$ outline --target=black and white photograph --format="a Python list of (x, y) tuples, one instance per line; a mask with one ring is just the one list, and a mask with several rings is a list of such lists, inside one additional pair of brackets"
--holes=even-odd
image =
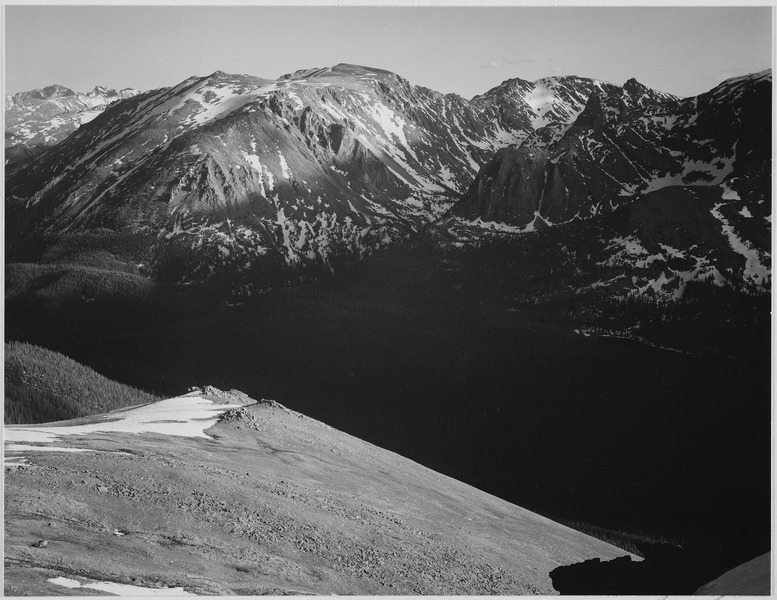
[(344, 3), (2, 2), (4, 290), (3, 596), (520, 596), (541, 595), (768, 596), (773, 592), (772, 209), (774, 6), (770, 3), (731, 4), (433, 3)]

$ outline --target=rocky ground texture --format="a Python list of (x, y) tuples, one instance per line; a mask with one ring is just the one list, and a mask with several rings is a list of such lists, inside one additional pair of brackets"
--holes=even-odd
[(64, 595), (101, 593), (89, 588), (64, 587), (50, 580), (64, 577), (84, 585), (111, 582), (148, 588), (148, 593), (173, 592), (204, 594), (554, 594), (549, 573), (556, 567), (596, 557), (608, 560), (625, 552), (341, 432), (269, 400), (253, 403), (243, 394), (207, 388), (193, 394), (216, 402), (222, 411), (217, 424), (201, 437), (108, 431), (110, 424), (132, 418), (152, 405), (109, 414), (104, 433), (66, 435), (57, 440), (57, 448), (81, 449), (77, 452), (6, 449), (5, 484), (5, 595)]

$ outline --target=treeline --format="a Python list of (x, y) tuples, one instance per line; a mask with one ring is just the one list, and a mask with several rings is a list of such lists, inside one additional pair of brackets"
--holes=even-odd
[(140, 272), (138, 266), (150, 259), (151, 251), (156, 235), (148, 233), (132, 233), (118, 232), (105, 229), (96, 229), (90, 232), (48, 234), (36, 233), (17, 239), (7, 240), (6, 262), (33, 262), (41, 264), (63, 264), (128, 272), (136, 274)]
[(124, 407), (157, 401), (159, 398), (139, 390), (108, 379), (61, 354), (30, 344), (18, 342), (5, 343), (5, 383), (4, 416), (5, 424), (38, 423), (62, 420), (102, 413)]
[(612, 331), (631, 330), (641, 336), (654, 342), (690, 351), (717, 351), (732, 355), (745, 355), (769, 341), (771, 294), (767, 292), (739, 291), (727, 286), (718, 286), (708, 280), (688, 282), (681, 298), (674, 301), (666, 301), (649, 294), (632, 293), (626, 297), (613, 297), (603, 302), (601, 311), (593, 326)]

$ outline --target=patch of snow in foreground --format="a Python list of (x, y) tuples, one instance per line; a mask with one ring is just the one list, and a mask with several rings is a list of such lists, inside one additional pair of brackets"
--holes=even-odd
[(120, 596), (195, 596), (195, 594), (188, 593), (182, 588), (149, 588), (111, 582), (98, 582), (83, 584), (77, 580), (63, 577), (57, 577), (47, 580), (51, 583), (72, 589), (84, 588), (93, 589), (103, 592)]
[(32, 451), (64, 452), (86, 452), (90, 449), (49, 446), (43, 446), (27, 444), (22, 444), (6, 443), (5, 450), (13, 452)]
[[(193, 392), (185, 395), (145, 405), (132, 409), (110, 413), (102, 416), (103, 421), (88, 424), (45, 426), (5, 426), (5, 443), (13, 445), (27, 443), (36, 443), (49, 444), (64, 436), (74, 435), (87, 436), (96, 433), (148, 433), (174, 436), (211, 439), (203, 431), (215, 425), (220, 414), (236, 407), (236, 403), (228, 404), (218, 404), (200, 395), (200, 392)], [(39, 446), (28, 450), (43, 450)]]

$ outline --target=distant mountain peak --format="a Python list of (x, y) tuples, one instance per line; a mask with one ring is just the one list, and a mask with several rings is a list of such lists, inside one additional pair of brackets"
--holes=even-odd
[(43, 88), (21, 92), (14, 95), (5, 97), (5, 129), (6, 165), (38, 153), (65, 138), (76, 129), (92, 119), (107, 106), (117, 100), (132, 97), (140, 92), (131, 88), (124, 88), (120, 92), (98, 85), (90, 92), (84, 94), (58, 84), (54, 84)]
[(48, 86), (18, 93), (13, 95), (14, 104), (27, 100), (46, 100), (71, 96), (75, 96), (76, 92), (71, 89), (59, 84), (53, 84)]
[(51, 98), (64, 97), (76, 95), (76, 92), (71, 89), (64, 86), (57, 84), (53, 84), (55, 85), (47, 86), (41, 90), (43, 98)]
[(397, 74), (387, 70), (379, 68), (360, 65), (349, 63), (339, 63), (331, 68), (332, 72), (337, 73), (352, 74), (356, 75), (371, 74), (388, 75), (398, 77)]
[(623, 89), (633, 93), (636, 92), (642, 93), (651, 89), (637, 80), (636, 78), (632, 77), (627, 80), (623, 85)]
[(295, 80), (313, 78), (337, 76), (354, 77), (374, 76), (381, 77), (388, 77), (399, 80), (404, 80), (401, 76), (393, 72), (383, 69), (349, 63), (339, 63), (330, 67), (318, 67), (298, 70), (292, 73), (288, 73), (279, 77), (278, 80)]

